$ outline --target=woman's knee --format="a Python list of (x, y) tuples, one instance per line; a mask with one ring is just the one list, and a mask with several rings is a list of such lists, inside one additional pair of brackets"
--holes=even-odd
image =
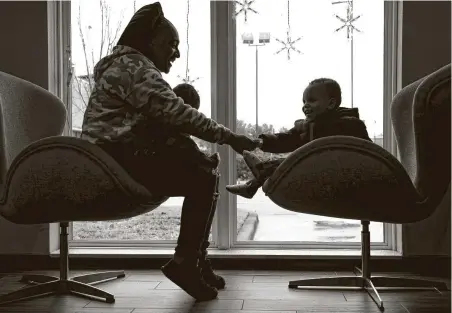
[(198, 173), (197, 177), (193, 180), (193, 185), (189, 188), (193, 190), (195, 194), (212, 194), (216, 191), (217, 187), (217, 184), (219, 180), (219, 175), (218, 175), (213, 172), (205, 172), (201, 173)]

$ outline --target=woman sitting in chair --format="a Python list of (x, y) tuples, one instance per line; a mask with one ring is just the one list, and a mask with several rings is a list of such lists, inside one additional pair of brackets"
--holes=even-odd
[(213, 203), (217, 177), (214, 173), (203, 170), (191, 159), (185, 157), (184, 153), (178, 153), (177, 147), (166, 147), (154, 143), (161, 142), (162, 132), (145, 134), (135, 131), (153, 123), (157, 124), (161, 123), (181, 133), (191, 135), (212, 143), (227, 144), (240, 154), (245, 150), (254, 150), (257, 146), (257, 142), (236, 134), (184, 103), (182, 99), (177, 97), (166, 81), (162, 77), (161, 72), (169, 73), (172, 63), (180, 56), (178, 48), (179, 40), (177, 29), (164, 16), (160, 3), (157, 2), (143, 7), (135, 13), (110, 55), (105, 57), (96, 65), (94, 73), (95, 84), (84, 117), (81, 137), (100, 146), (121, 164), (130, 175), (155, 195), (171, 197), (185, 197), (182, 209), (180, 232), (174, 257), (161, 269), (166, 276), (197, 300), (208, 300), (216, 298), (218, 289), (224, 288), (225, 282), (223, 278), (213, 273), (207, 258), (208, 239), (215, 210)]

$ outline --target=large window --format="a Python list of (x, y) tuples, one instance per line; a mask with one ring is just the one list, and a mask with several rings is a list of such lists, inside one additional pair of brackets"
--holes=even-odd
[[(254, 1), (251, 7), (257, 13), (239, 14), (236, 18), (236, 51), (237, 131), (252, 136), (262, 133), (277, 133), (292, 128), (296, 119), (304, 118), (301, 108), (303, 91), (311, 80), (322, 77), (334, 78), (342, 88), (342, 106), (359, 108), (360, 116), (366, 123), (369, 134), (377, 144), (383, 144), (383, 92), (384, 2), (360, 0), (332, 4), (331, 0), (311, 1)], [(237, 212), (251, 211), (256, 225), (252, 232), (239, 235), (238, 241), (327, 242), (360, 242), (361, 221), (346, 220), (291, 212), (282, 209), (271, 202), (260, 189), (253, 199), (237, 198)], [(241, 183), (252, 176), (241, 156), (237, 156), (237, 183)], [(383, 223), (371, 223), (372, 242), (384, 242)], [(257, 152), (264, 159), (281, 158), (285, 155)], [(347, 19), (352, 21), (349, 25)]]
[[(72, 127), (74, 136), (80, 136), (83, 117), (93, 85), (93, 69), (96, 63), (104, 56), (110, 53), (124, 29), (136, 10), (150, 1), (130, 1), (108, 0), (93, 1), (71, 0), (72, 73)], [(169, 75), (163, 74), (168, 83), (173, 87), (187, 79), (191, 81), (198, 91), (201, 99), (200, 111), (210, 117), (211, 108), (210, 55), (211, 48), (210, 39), (210, 4), (209, 0), (185, 1), (178, 1), (176, 6), (174, 0), (160, 0), (166, 16), (178, 28), (180, 39), (180, 58), (175, 63)], [(176, 240), (179, 232), (181, 209), (183, 198), (171, 198), (157, 209), (147, 214), (126, 220), (107, 222), (73, 222), (72, 235), (74, 240), (146, 240), (159, 241)], [(210, 143), (195, 139), (199, 146), (207, 152), (211, 150)], [(189, 42), (187, 46), (187, 33)]]
[[(244, 17), (240, 1), (177, 0), (160, 0), (165, 14), (179, 30), (181, 58), (176, 61), (170, 73), (163, 76), (173, 88), (188, 77), (200, 93), (202, 113), (217, 119), (228, 127), (251, 137), (261, 133), (274, 133), (291, 129), (295, 120), (304, 117), (301, 110), (303, 90), (310, 80), (321, 77), (329, 77), (338, 81), (342, 88), (343, 106), (359, 108), (361, 118), (366, 123), (370, 137), (379, 145), (389, 147), (384, 110), (390, 89), (393, 61), (394, 42), (387, 21), (392, 18), (395, 6), (387, 2), (358, 0), (335, 3), (329, 0), (305, 1), (254, 1)], [(286, 246), (359, 247), (360, 233), (360, 222), (289, 212), (273, 204), (260, 190), (252, 200), (230, 196), (223, 188), (211, 238), (222, 247), (264, 245), (281, 247)], [(135, 11), (151, 1), (131, 1), (109, 0), (94, 1), (72, 0), (70, 4), (70, 28), (65, 35), (71, 38), (71, 79), (72, 136), (79, 136), (86, 106), (93, 84), (93, 68), (99, 60), (110, 52)], [(135, 242), (164, 245), (172, 245), (178, 236), (183, 198), (171, 198), (155, 211), (126, 220), (107, 222), (77, 222), (72, 224), (73, 241), (81, 245), (106, 242), (124, 245)], [(221, 150), (223, 184), (240, 183), (250, 178), (242, 157), (225, 148)], [(373, 247), (389, 247), (391, 233), (389, 224), (371, 223)], [(291, 39), (295, 42), (290, 50), (290, 60), (285, 45), (289, 28)], [(197, 139), (197, 143), (208, 152), (214, 151), (216, 147)], [(352, 29), (347, 21), (353, 11), (353, 29), (348, 39), (346, 31)], [(257, 151), (264, 158), (284, 157)]]

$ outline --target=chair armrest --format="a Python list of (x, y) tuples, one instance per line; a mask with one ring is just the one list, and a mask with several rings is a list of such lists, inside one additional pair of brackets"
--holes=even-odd
[[(264, 184), (263, 190), (270, 199), (278, 205), (286, 209), (296, 212), (343, 218), (390, 222), (397, 222), (420, 218), (421, 213), (413, 210), (417, 203), (422, 201), (403, 167), (395, 157), (383, 148), (369, 141), (349, 136), (332, 136), (315, 140), (291, 153)], [(413, 211), (408, 218), (406, 215), (407, 210)]]
[(449, 64), (428, 75), (421, 83), (414, 94), (413, 105), (413, 114), (412, 118), (414, 126), (415, 150), (416, 155), (415, 159), (417, 163), (416, 170), (416, 174), (414, 178), (415, 185), (420, 192), (425, 196), (436, 202), (441, 201), (450, 183), (451, 173), (451, 134), (450, 130), (451, 126), (451, 65)]
[(99, 147), (81, 139), (70, 137), (55, 136), (40, 140), (26, 147), (14, 160), (8, 172), (3, 197), (0, 201), (1, 214), (12, 222), (23, 224), (46, 223), (61, 221), (115, 220), (135, 216), (154, 209), (169, 198), (153, 195), (143, 186), (134, 181), (116, 161)]
[[(265, 193), (271, 193), (281, 179), (291, 171), (294, 167), (305, 159), (312, 157), (319, 153), (337, 151), (345, 151), (354, 152), (357, 156), (361, 154), (370, 156), (375, 159), (376, 162), (380, 161), (389, 165), (402, 176), (406, 175), (406, 171), (401, 166), (400, 162), (390, 153), (386, 150), (378, 145), (363, 139), (349, 136), (331, 136), (314, 140), (292, 152), (276, 170), (274, 173), (266, 182), (263, 189)], [(332, 154), (331, 161), (334, 162), (334, 157)], [(323, 165), (327, 166), (332, 164), (331, 163)]]

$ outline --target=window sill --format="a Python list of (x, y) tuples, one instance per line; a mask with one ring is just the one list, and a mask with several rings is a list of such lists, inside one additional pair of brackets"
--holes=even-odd
[[(209, 249), (209, 258), (228, 258), (233, 259), (248, 258), (279, 259), (357, 259), (361, 257), (361, 249), (233, 249), (227, 250)], [(130, 248), (120, 247), (116, 248), (108, 247), (93, 247), (87, 248), (79, 247), (69, 248), (69, 253), (72, 258), (115, 258), (119, 257), (124, 258), (168, 258), (173, 255), (174, 249)], [(385, 259), (390, 258), (402, 258), (401, 252), (390, 250), (378, 250), (376, 249), (371, 251), (372, 259), (379, 258)], [(51, 257), (59, 257), (61, 251), (57, 250), (51, 253)]]

